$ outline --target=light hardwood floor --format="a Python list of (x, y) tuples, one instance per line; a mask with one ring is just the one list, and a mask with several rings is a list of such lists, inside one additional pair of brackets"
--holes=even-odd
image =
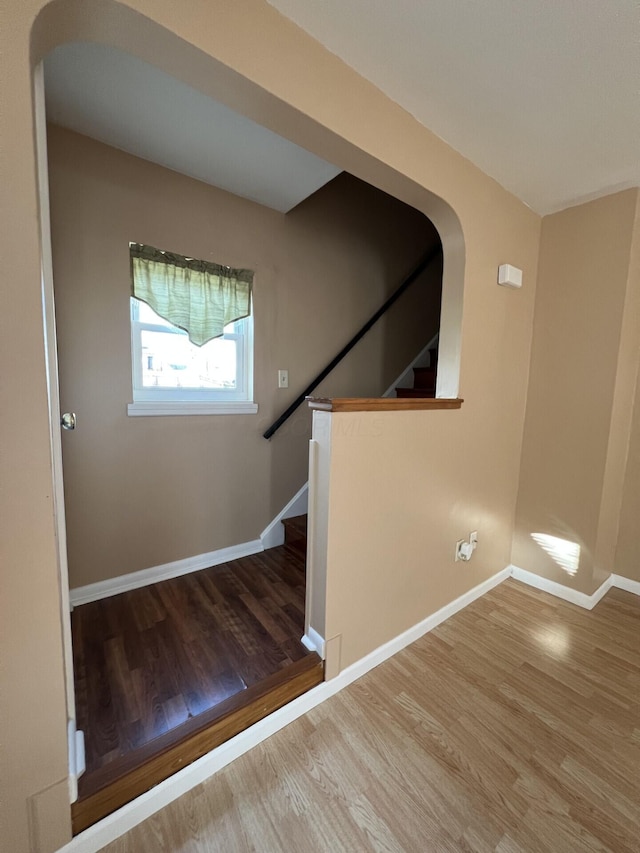
[(640, 598), (612, 589), (591, 613), (509, 580), (447, 622), (104, 849), (111, 853), (168, 853), (352, 851), (415, 851), (419, 853), (585, 853), (589, 851), (636, 852), (640, 850)]

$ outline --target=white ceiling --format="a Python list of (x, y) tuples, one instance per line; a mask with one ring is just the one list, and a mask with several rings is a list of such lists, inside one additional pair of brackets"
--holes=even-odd
[(45, 59), (46, 117), (56, 123), (138, 156), (283, 212), (288, 211), (339, 173), (339, 169), (133, 56), (100, 44), (74, 43), (61, 46)]
[(551, 212), (614, 190), (640, 185), (640, 0), (268, 0), (275, 7), (412, 114), (417, 119), (539, 213)]

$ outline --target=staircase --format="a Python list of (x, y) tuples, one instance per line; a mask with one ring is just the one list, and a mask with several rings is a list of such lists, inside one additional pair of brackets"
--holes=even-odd
[(414, 379), (414, 385), (410, 388), (396, 387), (396, 396), (399, 398), (435, 398), (437, 366), (437, 355), (438, 353), (437, 346), (429, 350), (429, 366), (425, 367), (413, 367)]
[[(438, 238), (437, 244), (431, 248), (413, 270), (353, 337), (289, 406), (263, 434), (264, 439), (269, 440), (275, 433), (333, 370), (412, 284), (434, 263), (441, 262), (442, 258), (442, 245)], [(402, 393), (398, 392), (397, 396), (412, 396), (422, 398), (435, 397), (435, 378), (432, 393), (428, 393), (428, 389), (423, 387), (419, 393), (411, 393), (417, 388), (414, 383), (414, 389), (402, 389)], [(440, 273), (438, 278), (440, 289), (442, 281)], [(431, 367), (435, 368), (435, 361), (431, 361)], [(390, 396), (390, 389), (383, 396)]]

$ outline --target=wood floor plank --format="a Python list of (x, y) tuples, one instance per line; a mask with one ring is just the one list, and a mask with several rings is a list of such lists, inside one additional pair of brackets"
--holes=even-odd
[(636, 853), (640, 848), (640, 694), (637, 680), (640, 663), (640, 599), (613, 589), (591, 613), (509, 580), (483, 598), (277, 734), (107, 848), (104, 853), (251, 851), (326, 853), (341, 851), (397, 850), (412, 853)]
[(73, 832), (76, 834), (148, 790), (156, 784), (297, 697), (322, 681), (324, 668), (317, 655), (312, 654), (286, 670), (284, 674), (278, 673), (252, 689), (250, 698), (240, 703), (236, 696), (210, 710), (213, 719), (204, 714), (192, 719), (178, 729), (167, 733), (95, 771), (92, 780), (94, 789), (72, 805)]
[[(300, 641), (304, 628), (305, 571), (304, 558), (298, 550), (285, 547), (78, 607), (72, 613), (72, 627), (78, 724), (85, 734), (87, 771), (80, 781), (80, 800), (74, 807), (74, 826), (83, 827), (122, 800), (121, 793), (102, 790), (115, 784), (118, 774), (130, 774), (146, 760), (193, 735), (196, 730), (240, 705), (243, 694), (264, 695), (263, 686), (290, 683), (290, 672), (301, 681), (288, 692), (293, 696), (303, 683), (318, 683), (322, 674), (304, 675), (308, 653)], [(218, 726), (218, 735), (197, 736), (199, 745), (189, 747), (194, 755), (231, 729)], [(128, 779), (128, 791), (144, 790), (145, 781)], [(276, 708), (279, 696), (262, 705)]]
[(117, 757), (163, 734), (187, 713), (189, 719), (296, 661), (308, 653), (299, 641), (304, 631), (305, 561), (298, 552), (284, 546), (268, 552), (74, 608), (72, 622), (78, 725), (85, 733), (87, 772), (80, 782), (81, 797), (91, 786), (91, 773)]

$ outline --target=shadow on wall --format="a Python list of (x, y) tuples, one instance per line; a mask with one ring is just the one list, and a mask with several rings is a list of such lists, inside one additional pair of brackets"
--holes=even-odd
[[(260, 419), (265, 430), (306, 387), (408, 276), (427, 252), (441, 242), (436, 229), (424, 214), (349, 174), (343, 173), (286, 215), (292, 226), (306, 228), (308, 223), (322, 221), (324, 226), (316, 238), (328, 251), (319, 260), (327, 287), (336, 286), (330, 279), (338, 273), (338, 267), (332, 264), (332, 247), (346, 247), (348, 256), (336, 288), (338, 300), (323, 305), (316, 295), (307, 291), (299, 295), (309, 307), (299, 334), (301, 343), (296, 357), (304, 359), (295, 374), (298, 378), (272, 420)], [(379, 397), (439, 331), (442, 288), (442, 262), (438, 259), (422, 274), (316, 389), (313, 395), (332, 397)], [(308, 444), (311, 434), (311, 413), (304, 402), (270, 440), (273, 471), (271, 505), (275, 514), (287, 500), (280, 487), (277, 471), (289, 465), (293, 454), (297, 460), (296, 467), (303, 477), (290, 491), (289, 497), (306, 481)], [(322, 330), (323, 346), (309, 346), (318, 331)]]

